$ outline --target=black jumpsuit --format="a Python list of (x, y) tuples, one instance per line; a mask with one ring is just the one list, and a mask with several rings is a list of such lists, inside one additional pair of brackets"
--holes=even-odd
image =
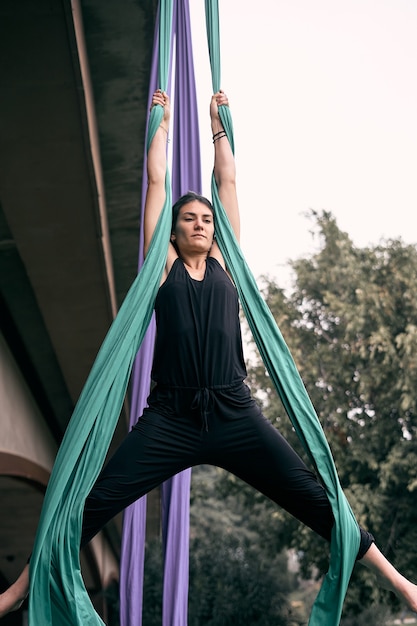
[[(180, 471), (199, 464), (212, 464), (230, 471), (270, 498), (324, 538), (330, 540), (334, 519), (326, 493), (317, 479), (278, 431), (262, 414), (245, 383), (246, 371), (243, 354), (237, 290), (216, 259), (208, 257), (204, 279), (200, 282), (191, 278), (180, 259), (176, 260), (164, 284), (160, 287), (155, 305), (157, 331), (152, 376), (155, 385), (148, 399), (148, 407), (101, 473), (86, 502), (84, 514), (82, 545), (89, 541), (108, 520), (134, 501)], [(365, 553), (374, 538), (362, 530), (359, 557)]]

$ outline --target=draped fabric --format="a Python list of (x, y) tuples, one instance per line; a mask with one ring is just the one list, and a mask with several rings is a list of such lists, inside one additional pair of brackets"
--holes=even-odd
[[(201, 194), (201, 170), (197, 107), (188, 0), (174, 0), (173, 11), (173, 31), (176, 36), (175, 41), (176, 59), (174, 120), (172, 139), (173, 151), (171, 172), (173, 201), (191, 189)], [(188, 587), (189, 514), (191, 470), (187, 470), (175, 476), (161, 486), (163, 543), (164, 553), (163, 626), (183, 626), (187, 623)], [(146, 496), (126, 509), (123, 524), (120, 588), (120, 617), (122, 626), (140, 625), (142, 620), (143, 585), (146, 521)], [(153, 319), (135, 361), (132, 376), (130, 427), (135, 423), (145, 407), (149, 389), (155, 331)], [(156, 30), (148, 102), (150, 107), (152, 95), (157, 87), (157, 32)], [(141, 231), (139, 257), (139, 270), (143, 263), (143, 231)], [(142, 224), (147, 184), (144, 175), (142, 194)], [(143, 164), (146, 172), (146, 153)]]
[[(122, 407), (135, 357), (151, 320), (153, 307), (166, 259), (165, 251), (170, 237), (172, 201), (170, 176), (167, 170), (165, 182), (166, 200), (145, 260), (104, 340), (78, 401), (57, 455), (44, 500), (30, 563), (29, 623), (33, 626), (57, 625), (62, 626), (94, 626), (103, 623), (92, 605), (81, 576), (79, 551), (84, 503), (103, 465)], [(160, 5), (158, 82), (163, 90), (167, 88), (172, 22), (172, 0), (163, 0)], [(163, 118), (163, 107), (155, 106), (150, 113), (147, 138), (147, 151)]]
[[(197, 105), (188, 0), (175, 0), (176, 66), (175, 78), (173, 150), (172, 159), (172, 194), (174, 202), (190, 189), (201, 194), (201, 167)], [(162, 621), (163, 626), (183, 626), (187, 625), (188, 603), (189, 544), (189, 520), (191, 469), (187, 469), (163, 484), (161, 489), (162, 503), (162, 521), (164, 556), (163, 612)]]
[[(145, 261), (105, 339), (81, 394), (58, 453), (44, 501), (30, 565), (29, 623), (33, 626), (52, 624), (62, 626), (94, 626), (103, 623), (93, 607), (84, 586), (80, 570), (79, 549), (84, 502), (102, 467), (122, 406), (134, 360), (152, 317), (153, 306), (165, 263), (171, 224), (171, 186), (168, 170), (165, 183), (166, 200)], [(215, 207), (217, 240), (236, 284), (245, 313), (264, 362), (299, 437), (310, 457), (327, 491), (335, 518), (331, 544), (330, 567), (313, 608), (309, 626), (336, 626), (339, 622), (345, 592), (359, 545), (359, 530), (351, 510), (341, 489), (332, 457), (316, 414), (284, 340), (259, 292), (234, 236), (219, 198), (214, 176), (212, 182), (213, 203)], [(165, 90), (167, 86), (172, 22), (172, 0), (160, 0), (158, 84)], [(207, 30), (214, 92), (220, 88), (220, 56), (217, 0), (206, 0)], [(150, 114), (147, 139), (147, 151), (163, 116), (162, 107), (156, 106)], [(233, 127), (229, 108), (222, 106), (220, 114), (233, 150)]]
[[(253, 276), (236, 241), (220, 199), (213, 174), (212, 179), (212, 196), (216, 214), (216, 237), (228, 268), (237, 286), (241, 303), (260, 354), (298, 436), (325, 488), (330, 501), (335, 519), (331, 542), (330, 565), (312, 610), (309, 626), (334, 626), (339, 624), (345, 595), (359, 547), (360, 539), (359, 528), (341, 487), (330, 449), (315, 411), (290, 353), (270, 311), (260, 294)], [(213, 92), (220, 88), (220, 49), (218, 0), (205, 0), (207, 32), (210, 56)], [(233, 150), (233, 126), (229, 107), (221, 106), (219, 113)]]
[[(142, 622), (143, 592), (147, 502), (148, 497), (144, 496), (125, 509), (123, 516), (123, 523), (121, 547), (119, 597), (120, 605), (120, 620), (121, 626), (129, 626), (133, 624), (141, 626)], [(146, 402), (150, 387), (155, 333), (155, 320), (153, 315), (151, 321), (134, 362), (131, 379), (131, 389), (129, 427), (134, 425), (146, 406)], [(158, 87), (159, 13), (158, 7), (154, 40), (147, 107), (148, 112), (151, 106), (152, 95)], [(147, 160), (147, 151), (145, 146), (143, 164), (141, 211), (141, 225), (143, 222), (145, 201), (147, 186), (146, 168)], [(140, 228), (139, 242), (138, 270), (140, 271), (144, 261), (143, 249), (144, 235)]]

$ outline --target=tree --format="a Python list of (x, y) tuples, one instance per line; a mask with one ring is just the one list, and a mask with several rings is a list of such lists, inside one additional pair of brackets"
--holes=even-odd
[[(417, 444), (416, 440), (417, 390), (417, 248), (397, 240), (389, 240), (374, 247), (356, 248), (346, 233), (340, 231), (331, 213), (312, 213), (321, 243), (319, 251), (310, 258), (299, 259), (291, 263), (295, 278), (292, 292), (286, 293), (272, 280), (265, 278), (264, 295), (289, 347), (315, 407), (334, 455), (342, 484), (360, 524), (375, 534), (383, 551), (407, 575), (414, 576), (417, 569), (417, 509), (414, 496), (417, 485)], [(300, 446), (259, 358), (250, 370), (250, 380), (266, 414), (300, 452)], [(327, 554), (322, 544), (309, 532), (288, 518), (286, 528), (288, 545), (296, 546), (304, 553), (304, 569), (309, 572), (314, 565), (322, 573), (327, 567)], [(347, 610), (356, 611), (371, 598), (376, 601), (381, 598), (362, 580), (360, 591), (354, 588), (347, 600)]]
[[(193, 483), (191, 494), (190, 539), (190, 564), (188, 622), (189, 626), (265, 626), (274, 625), (290, 626), (289, 617), (291, 613), (288, 597), (295, 585), (295, 576), (287, 571), (287, 555), (264, 543), (263, 507), (246, 508), (244, 490), (223, 490), (225, 472), (218, 468), (203, 466), (193, 469)], [(161, 624), (162, 614), (162, 549), (160, 539), (147, 543), (144, 584), (143, 623), (149, 626)]]
[[(275, 541), (273, 546), (265, 544), (265, 510), (269, 516), (272, 512), (265, 508), (262, 501), (257, 504), (257, 496), (253, 489), (247, 487), (253, 496), (251, 508), (246, 505), (246, 490), (242, 488), (243, 483), (220, 469), (204, 466), (193, 471), (191, 512), (189, 611), (189, 626), (219, 626), (240, 625), (267, 626), (271, 624), (288, 626), (290, 611), (288, 596), (295, 583), (294, 575), (288, 572), (286, 555), (281, 548), (277, 550)], [(225, 481), (229, 475), (228, 484), (235, 483), (236, 489), (224, 489)]]

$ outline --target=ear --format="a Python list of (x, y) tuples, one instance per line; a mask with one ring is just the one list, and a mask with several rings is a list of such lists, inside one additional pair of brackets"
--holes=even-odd
[(175, 233), (172, 233), (170, 239), (172, 241), (174, 241), (176, 237)]

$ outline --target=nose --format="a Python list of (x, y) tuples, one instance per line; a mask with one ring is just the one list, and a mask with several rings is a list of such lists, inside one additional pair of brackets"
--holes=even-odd
[(202, 230), (204, 228), (204, 224), (202, 219), (198, 218), (195, 223), (195, 229), (198, 230)]

